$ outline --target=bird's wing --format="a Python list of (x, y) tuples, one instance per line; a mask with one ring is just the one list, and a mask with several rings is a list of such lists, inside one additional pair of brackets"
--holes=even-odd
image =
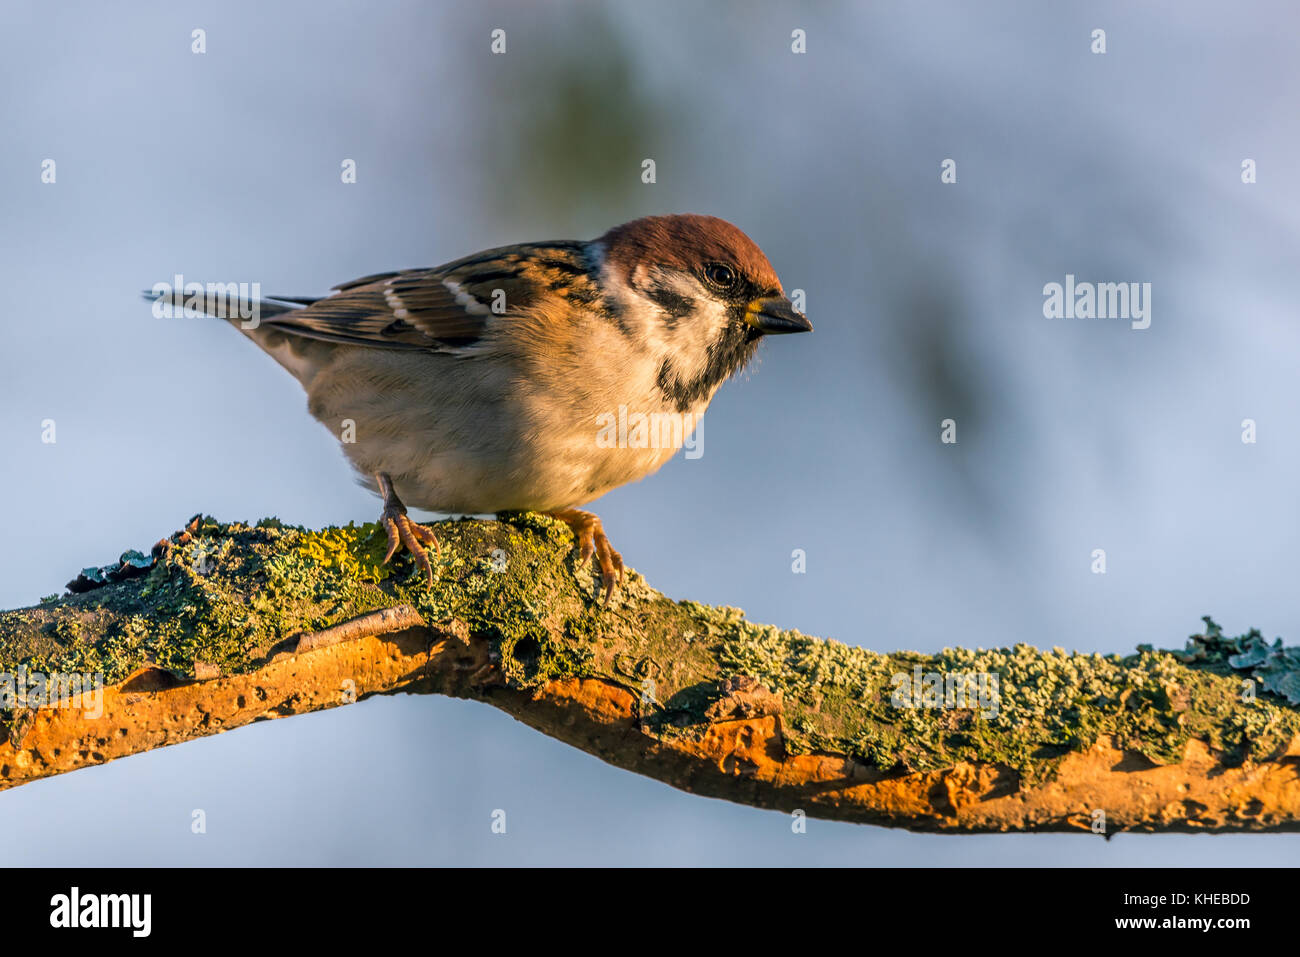
[(334, 294), (265, 319), (265, 324), (304, 337), (382, 348), (419, 349), (472, 356), (486, 340), (493, 326), (550, 295), (572, 295), (591, 282), (581, 243), (549, 243), (494, 249), (439, 267), (370, 275), (335, 287)]

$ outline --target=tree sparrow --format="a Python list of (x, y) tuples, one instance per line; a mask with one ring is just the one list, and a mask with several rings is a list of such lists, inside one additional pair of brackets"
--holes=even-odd
[[(686, 439), (720, 385), (750, 360), (763, 335), (811, 331), (811, 323), (785, 298), (779, 278), (758, 246), (736, 227), (718, 218), (696, 215), (650, 216), (615, 227), (596, 240), (527, 243), (491, 249), (442, 266), (371, 275), (336, 287), (333, 295), (316, 299), (269, 297), (253, 302), (253, 323), (210, 305), (202, 310), (228, 319), (303, 384), (311, 414), (335, 434), (345, 433), (344, 450), (367, 486), (383, 497), (382, 523), (389, 539), (386, 562), (404, 545), (432, 583), (433, 573), (425, 545), (439, 546), (432, 530), (409, 520), (404, 503), (443, 514), (533, 510), (550, 514), (571, 526), (583, 561), (594, 559), (608, 599), (624, 568), (597, 516), (576, 507), (659, 469)], [(598, 442), (599, 423), (619, 414), (621, 407), (659, 424), (678, 418), (684, 424), (669, 443)], [(185, 305), (181, 289), (173, 291), (170, 305)]]

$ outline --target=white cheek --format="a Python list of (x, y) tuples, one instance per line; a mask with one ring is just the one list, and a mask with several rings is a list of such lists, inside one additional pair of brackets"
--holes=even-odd
[[(631, 273), (631, 284), (608, 283), (618, 290), (613, 298), (623, 311), (623, 322), (644, 345), (648, 353), (656, 357), (671, 354), (674, 366), (684, 378), (691, 378), (703, 372), (707, 366), (709, 346), (717, 340), (730, 320), (726, 306), (715, 299), (699, 280), (689, 275), (661, 270), (639, 263)], [(673, 320), (666, 316), (658, 304), (640, 294), (635, 287), (649, 284), (662, 285), (694, 303), (694, 314)], [(612, 272), (606, 271), (606, 279), (613, 280)]]
[(602, 282), (609, 295), (612, 304), (621, 314), (621, 323), (639, 340), (648, 344), (653, 343), (660, 323), (657, 306), (637, 292), (635, 284), (645, 281), (647, 267), (638, 264), (629, 277), (631, 283), (625, 283), (608, 261), (602, 268)]
[(664, 323), (662, 329), (665, 345), (676, 354), (678, 368), (689, 376), (702, 371), (707, 363), (709, 346), (718, 339), (729, 320), (726, 306), (712, 297), (702, 285), (692, 277), (677, 275), (672, 278), (669, 284), (674, 293), (694, 302), (694, 313), (670, 323)]

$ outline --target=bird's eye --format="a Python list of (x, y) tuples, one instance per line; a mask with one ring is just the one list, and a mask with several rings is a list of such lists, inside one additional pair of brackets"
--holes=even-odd
[(722, 263), (710, 263), (705, 268), (705, 276), (709, 282), (720, 288), (726, 289), (734, 285), (736, 281), (736, 274), (732, 268)]

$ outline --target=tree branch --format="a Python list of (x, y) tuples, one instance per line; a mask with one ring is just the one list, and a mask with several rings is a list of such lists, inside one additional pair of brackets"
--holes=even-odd
[[(1300, 651), (1266, 644), (1257, 632), (1226, 639), (1213, 622), (1180, 653), (1141, 648), (1129, 657), (1043, 652), (1025, 645), (995, 650), (883, 654), (746, 621), (739, 610), (668, 600), (632, 571), (610, 605), (601, 605), (589, 570), (576, 566), (566, 526), (528, 514), (441, 523), (438, 579), (430, 589), (405, 557), (383, 565), (384, 535), (373, 525), (307, 531), (269, 520), (249, 528), (200, 517), (145, 556), (130, 552), (115, 567), (85, 570), (71, 586), (77, 593), (0, 614), (0, 695), (7, 739), (0, 744), (0, 788), (264, 720), (347, 704), (373, 694), (438, 693), (481, 700), (541, 731), (612, 763), (695, 793), (823, 818), (950, 832), (1048, 830), (1295, 830), (1300, 819)], [(102, 675), (102, 701), (80, 687), (92, 675)]]

